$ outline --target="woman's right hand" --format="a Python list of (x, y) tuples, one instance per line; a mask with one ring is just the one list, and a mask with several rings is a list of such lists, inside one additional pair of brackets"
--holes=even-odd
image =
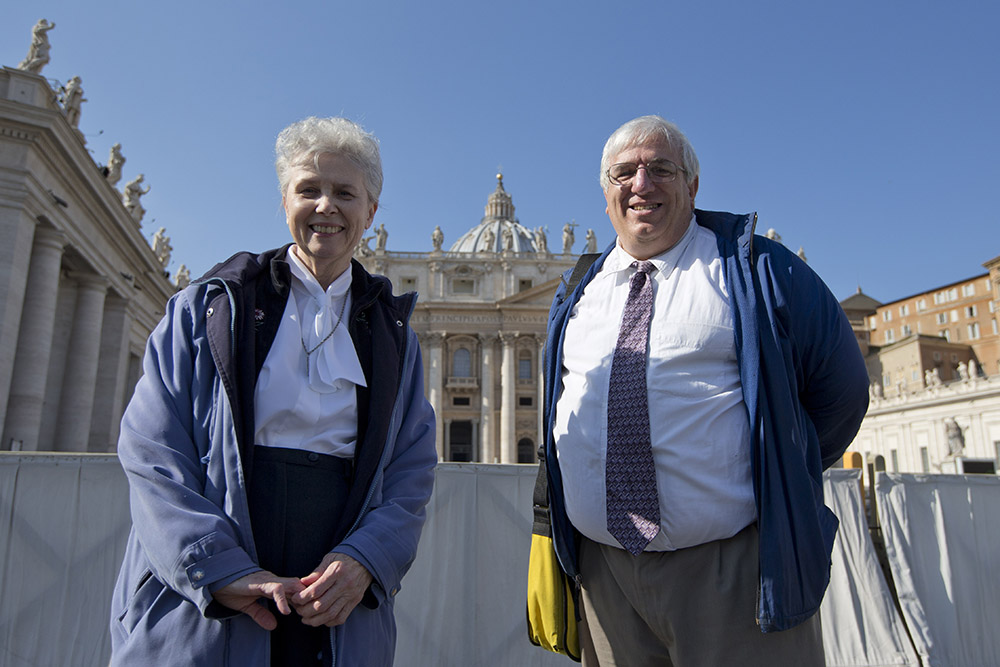
[(269, 598), (274, 601), (280, 613), (288, 616), (291, 612), (289, 598), (306, 587), (299, 579), (280, 577), (268, 571), (261, 570), (242, 577), (213, 593), (214, 600), (229, 608), (246, 614), (264, 630), (274, 630), (277, 625), (277, 620), (267, 608), (259, 602), (259, 598)]

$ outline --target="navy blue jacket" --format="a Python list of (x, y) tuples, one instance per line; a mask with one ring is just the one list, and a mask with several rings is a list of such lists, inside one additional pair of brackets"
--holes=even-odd
[[(695, 210), (696, 223), (714, 232), (732, 305), (736, 352), (750, 427), (752, 474), (760, 537), (760, 573), (757, 620), (762, 632), (790, 629), (817, 612), (830, 579), (831, 552), (839, 520), (823, 503), (822, 471), (836, 462), (852, 441), (868, 408), (868, 377), (859, 346), (840, 305), (819, 277), (801, 260), (781, 244), (753, 234), (757, 216)], [(544, 409), (545, 443), (553, 537), (560, 562), (567, 574), (578, 580), (578, 535), (566, 516), (560, 471), (552, 434), (556, 405), (560, 394), (564, 335), (573, 307), (614, 246), (613, 242), (568, 296), (565, 280), (557, 291), (549, 315), (545, 362), (546, 396)]]

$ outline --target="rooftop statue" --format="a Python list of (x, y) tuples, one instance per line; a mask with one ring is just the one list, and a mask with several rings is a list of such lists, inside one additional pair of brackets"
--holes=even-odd
[(563, 254), (567, 254), (571, 253), (573, 244), (575, 243), (575, 234), (573, 230), (578, 225), (574, 222), (568, 222), (564, 225), (562, 234), (563, 246)]
[(586, 246), (585, 253), (595, 253), (598, 251), (596, 235), (593, 229), (588, 229), (585, 238), (586, 242)]
[(155, 234), (153, 238), (152, 247), (154, 254), (161, 265), (165, 269), (169, 263), (172, 250), (169, 237), (165, 235), (165, 228), (161, 227)]
[(43, 68), (49, 61), (50, 44), (46, 33), (55, 27), (55, 23), (51, 23), (43, 18), (36, 23), (32, 30), (32, 38), (26, 58), (18, 65), (17, 69), (31, 73), (40, 74)]
[(185, 264), (181, 264), (174, 276), (174, 283), (178, 289), (185, 289), (190, 283), (190, 272)]
[(120, 181), (122, 173), (122, 168), (126, 160), (121, 152), (121, 143), (116, 143), (111, 147), (109, 155), (108, 163), (105, 169), (105, 175), (108, 182), (114, 187)]
[(444, 236), (440, 226), (436, 226), (431, 235), (432, 244), (434, 252), (440, 252), (444, 241)]
[(70, 125), (78, 129), (81, 112), (81, 106), (83, 102), (88, 101), (83, 96), (83, 90), (81, 84), (81, 80), (79, 76), (73, 76), (66, 85), (62, 98), (62, 104), (64, 113)]
[(534, 236), (537, 252), (543, 254), (548, 254), (547, 239), (545, 228), (540, 226), (534, 232)]
[(144, 174), (139, 174), (134, 180), (126, 184), (123, 194), (123, 204), (137, 223), (140, 223), (146, 211), (140, 202), (140, 197), (146, 194), (151, 190), (149, 186), (143, 189), (141, 185), (144, 179)]
[(376, 252), (385, 252), (388, 234), (383, 223), (375, 230), (376, 242)]

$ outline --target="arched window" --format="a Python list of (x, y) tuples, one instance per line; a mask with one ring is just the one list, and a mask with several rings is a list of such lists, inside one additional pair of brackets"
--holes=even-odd
[(537, 459), (536, 460), (535, 444), (530, 438), (523, 438), (517, 442), (517, 451), (518, 463), (535, 463)]
[(465, 347), (456, 349), (453, 355), (453, 371), (452, 375), (456, 377), (471, 377), (471, 352)]
[(525, 349), (521, 349), (518, 355), (518, 379), (525, 380), (529, 380), (533, 378), (532, 365), (532, 359), (531, 352)]

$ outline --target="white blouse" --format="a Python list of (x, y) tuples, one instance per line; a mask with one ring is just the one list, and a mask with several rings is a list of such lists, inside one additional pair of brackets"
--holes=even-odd
[(255, 390), (255, 443), (264, 446), (306, 450), (348, 458), (353, 457), (357, 438), (357, 386), (368, 386), (348, 330), (352, 274), (349, 267), (325, 291), (291, 249), (287, 254), (292, 276), (290, 293), (276, 336), (263, 365)]

